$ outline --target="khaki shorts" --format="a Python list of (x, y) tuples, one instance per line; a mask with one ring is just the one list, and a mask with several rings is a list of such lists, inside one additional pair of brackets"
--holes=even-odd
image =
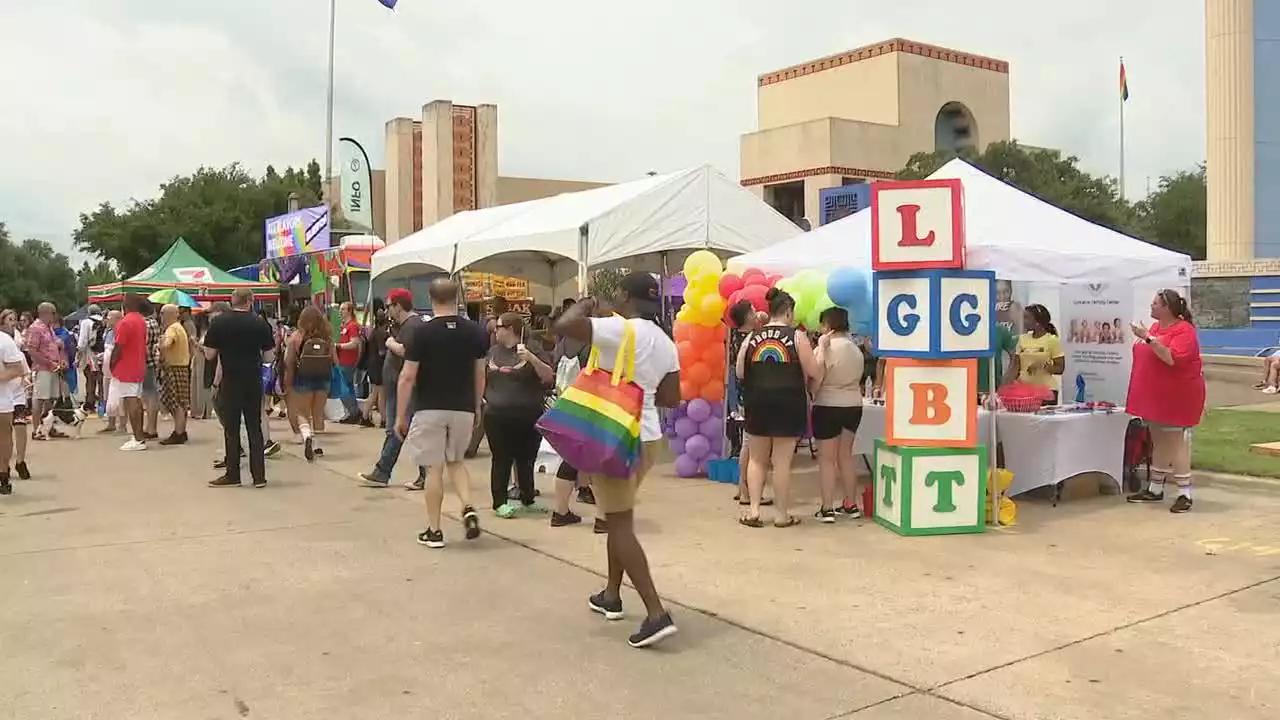
[(638, 490), (648, 472), (654, 463), (662, 441), (643, 441), (638, 463), (629, 479), (612, 478), (596, 474), (582, 473), (582, 479), (590, 484), (598, 508), (605, 514), (628, 512), (634, 509)]
[(33, 386), (33, 397), (38, 400), (54, 400), (61, 397), (61, 378), (58, 372), (50, 371), (37, 371), (35, 375)]
[(461, 462), (467, 449), (474, 426), (474, 413), (458, 411), (436, 410), (423, 410), (413, 414), (404, 445), (419, 466), (440, 467), (447, 463)]

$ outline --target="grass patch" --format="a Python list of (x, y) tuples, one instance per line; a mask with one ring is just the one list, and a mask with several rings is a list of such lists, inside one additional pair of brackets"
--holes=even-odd
[(1280, 413), (1219, 409), (1210, 409), (1194, 432), (1192, 447), (1192, 464), (1194, 469), (1267, 477), (1280, 477), (1280, 457), (1265, 456), (1250, 451), (1250, 446), (1256, 443), (1280, 441)]

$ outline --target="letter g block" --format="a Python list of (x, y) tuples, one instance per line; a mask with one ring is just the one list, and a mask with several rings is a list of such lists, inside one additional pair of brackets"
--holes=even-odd
[(878, 319), (873, 325), (873, 343), (876, 354), (882, 357), (899, 357), (923, 359), (936, 359), (990, 357), (995, 350), (995, 274), (989, 271), (940, 270), (936, 271), (878, 272), (873, 274), (873, 300)]

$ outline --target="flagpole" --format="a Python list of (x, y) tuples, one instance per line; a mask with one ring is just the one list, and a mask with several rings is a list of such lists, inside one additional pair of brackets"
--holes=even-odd
[[(1119, 173), (1119, 186), (1121, 199), (1125, 198), (1126, 187), (1125, 182), (1125, 102), (1124, 91), (1128, 85), (1122, 85), (1120, 96), (1120, 110)], [(1123, 55), (1120, 58), (1120, 64), (1122, 76), (1122, 83), (1125, 79), (1123, 74), (1124, 66)]]
[(335, 39), (336, 0), (330, 0), (329, 17), (327, 94), (326, 103), (325, 158), (325, 169), (321, 189), (322, 197), (327, 203), (329, 199), (329, 189), (332, 173), (334, 92)]

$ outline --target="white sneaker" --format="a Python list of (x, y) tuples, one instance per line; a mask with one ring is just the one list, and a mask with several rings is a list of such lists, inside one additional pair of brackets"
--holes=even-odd
[(147, 446), (145, 442), (131, 438), (119, 448), (122, 451), (128, 452), (137, 451), (143, 451), (147, 450)]
[(1274, 386), (1268, 386), (1262, 390), (1263, 394), (1275, 394), (1280, 391)]

